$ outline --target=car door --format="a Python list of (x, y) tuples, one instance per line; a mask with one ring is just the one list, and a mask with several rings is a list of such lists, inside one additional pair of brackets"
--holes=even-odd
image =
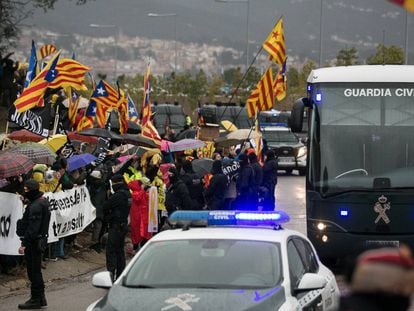
[[(327, 269), (326, 267), (319, 265), (316, 254), (308, 241), (300, 237), (293, 237), (292, 240), (304, 265), (305, 273), (313, 273), (318, 274), (322, 276), (326, 279), (327, 283), (325, 287), (321, 290), (313, 291), (309, 294), (315, 298), (312, 302), (306, 306), (306, 310), (332, 310), (336, 306), (337, 292), (337, 287), (335, 278), (332, 272)], [(310, 298), (305, 296), (306, 300)], [(318, 294), (318, 297), (314, 296)]]
[[(305, 273), (315, 273), (314, 270), (318, 266), (310, 266), (308, 261), (301, 253), (304, 249), (304, 244), (300, 240), (296, 243), (296, 238), (291, 238), (287, 244), (287, 249), (289, 269), (290, 280), (291, 284), (291, 288), (292, 296), (294, 293), (294, 289), (297, 288), (302, 278)], [(295, 296), (302, 310), (309, 311), (323, 310), (322, 295), (321, 295), (323, 290), (312, 290), (310, 291), (297, 293)], [(310, 259), (310, 256), (307, 258)]]

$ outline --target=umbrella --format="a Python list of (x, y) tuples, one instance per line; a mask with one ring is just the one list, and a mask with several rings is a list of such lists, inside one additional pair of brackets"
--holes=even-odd
[(51, 165), (55, 162), (57, 156), (55, 152), (47, 146), (37, 143), (27, 142), (29, 143), (23, 143), (9, 150), (14, 153), (24, 154), (29, 158), (35, 163)]
[(211, 172), (212, 166), (214, 161), (211, 159), (207, 158), (204, 158), (200, 159), (194, 159), (192, 162), (192, 166), (193, 170), (200, 178), (203, 177)]
[(205, 144), (203, 141), (196, 139), (184, 139), (173, 143), (169, 142), (167, 142), (169, 151), (172, 152), (181, 151), (200, 148), (205, 146)]
[(243, 141), (249, 139), (254, 139), (262, 137), (260, 133), (250, 129), (239, 129), (232, 132), (231, 132), (225, 136), (228, 139), (233, 139)]
[(239, 129), (230, 121), (228, 120), (223, 120), (222, 119), (221, 124), (225, 130), (229, 132), (232, 132)]
[(44, 140), (39, 141), (39, 144), (45, 145), (49, 147), (51, 149), (56, 152), (57, 151), (66, 144), (67, 140), (67, 136), (62, 134), (55, 134), (57, 135), (53, 135), (48, 138), (42, 139)]
[(16, 140), (24, 142), (30, 141), (33, 142), (37, 142), (43, 139), (44, 137), (41, 136), (31, 132), (25, 129), (21, 129), (21, 130), (14, 131), (9, 134), (8, 133), (8, 138), (12, 140)]
[(95, 144), (98, 142), (98, 138), (97, 137), (91, 136), (81, 135), (76, 132), (67, 132), (68, 138), (72, 141), (78, 141), (85, 142), (93, 144)]
[(224, 148), (228, 147), (235, 146), (241, 143), (241, 141), (236, 139), (229, 139), (226, 137), (219, 137), (214, 140), (215, 144), (215, 147), (220, 148)]
[(115, 139), (122, 140), (122, 137), (118, 134), (110, 130), (103, 128), (91, 128), (83, 130), (77, 134), (88, 136), (94, 136), (98, 137)]
[(0, 178), (4, 178), (18, 175), (27, 173), (34, 165), (33, 161), (26, 156), (22, 154), (14, 153), (6, 151), (0, 153)]
[(153, 140), (138, 134), (123, 134), (122, 137), (124, 142), (125, 142), (136, 145), (136, 146), (140, 146), (152, 148), (157, 148), (157, 145)]
[(197, 137), (197, 133), (198, 129), (196, 128), (192, 128), (188, 129), (178, 133), (175, 138), (177, 141), (180, 140), (188, 138), (195, 139)]
[(89, 153), (83, 153), (85, 154), (75, 155), (73, 156), (68, 159), (68, 169), (70, 172), (82, 167), (83, 167), (91, 163), (97, 159), (95, 156)]
[[(89, 100), (87, 98), (81, 97), (80, 96), (78, 107), (78, 109), (85, 108), (87, 108), (89, 104)], [(67, 109), (69, 106), (69, 99), (67, 98), (65, 100), (64, 99), (62, 103)]]

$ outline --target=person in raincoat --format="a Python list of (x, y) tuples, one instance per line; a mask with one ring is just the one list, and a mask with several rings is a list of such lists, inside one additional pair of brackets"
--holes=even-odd
[(139, 247), (144, 246), (142, 245), (153, 236), (148, 230), (149, 204), (149, 198), (148, 189), (150, 186), (150, 181), (147, 177), (143, 177), (139, 180), (134, 180), (128, 183), (128, 187), (132, 192), (132, 203), (130, 211), (130, 230), (131, 240), (135, 251), (137, 251)]

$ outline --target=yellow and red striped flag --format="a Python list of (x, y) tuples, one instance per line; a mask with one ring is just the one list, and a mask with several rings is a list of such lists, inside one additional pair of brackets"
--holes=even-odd
[(96, 119), (99, 127), (103, 128), (105, 126), (107, 119), (107, 112), (118, 108), (118, 91), (105, 81), (101, 80), (97, 85), (91, 97), (91, 101), (94, 101), (96, 104)]
[(278, 72), (274, 81), (274, 90), (276, 98), (278, 101), (282, 101), (286, 96), (286, 59), (285, 61)]
[[(254, 89), (249, 97), (248, 101), (248, 113), (249, 117), (253, 117), (258, 112), (262, 111), (269, 110), (273, 107), (274, 95), (273, 86), (274, 82), (273, 81), (273, 75), (272, 68), (270, 65), (269, 67), (258, 83), (256, 89)], [(250, 104), (249, 102), (250, 98)]]
[(87, 87), (85, 83), (85, 75), (91, 68), (80, 63), (75, 60), (71, 59), (60, 59), (56, 67), (56, 69), (59, 73), (57, 77), (48, 87), (51, 88), (70, 87), (76, 90), (87, 90)]
[(284, 39), (283, 21), (281, 17), (263, 44), (263, 48), (270, 54), (270, 60), (275, 62), (282, 66), (286, 58), (285, 37)]
[(68, 109), (68, 118), (70, 122), (70, 125), (73, 126), (75, 125), (78, 111), (78, 108), (80, 100), (80, 96), (74, 91), (73, 91), (70, 87), (65, 89), (65, 92), (68, 98), (68, 104), (69, 102)]
[(150, 122), (151, 112), (151, 104), (149, 99), (150, 93), (150, 64), (148, 64), (147, 67), (146, 73), (144, 77), (144, 92), (143, 97), (142, 112), (142, 116), (141, 123), (144, 127), (149, 120)]
[(84, 130), (82, 129), (92, 128), (94, 127), (94, 123), (96, 116), (96, 104), (94, 101), (90, 101), (89, 105), (86, 111), (84, 116), (82, 118), (77, 127), (77, 130), (78, 132)]
[(27, 88), (25, 88), (20, 96), (14, 103), (17, 110), (21, 113), (42, 104), (45, 91), (49, 86), (52, 81), (57, 77), (58, 73), (56, 68), (60, 53), (60, 51), (54, 55), (52, 59), (45, 67), (30, 83)]
[(42, 59), (50, 55), (51, 55), (57, 51), (57, 49), (55, 45), (51, 44), (44, 44), (39, 50), (39, 59)]
[(404, 7), (407, 10), (413, 13), (414, 13), (414, 0), (388, 0), (391, 2), (399, 5)]
[(121, 134), (127, 133), (128, 127), (128, 123), (129, 115), (128, 110), (129, 112), (128, 106), (129, 106), (127, 97), (126, 96), (124, 92), (119, 86), (119, 83), (118, 86), (118, 94), (119, 92), (118, 106), (117, 111), (118, 109), (119, 129)]

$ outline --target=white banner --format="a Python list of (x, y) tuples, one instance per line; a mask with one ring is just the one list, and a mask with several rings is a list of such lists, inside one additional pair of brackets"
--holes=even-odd
[(89, 192), (86, 185), (74, 187), (72, 190), (67, 190), (54, 193), (45, 193), (44, 196), (49, 200), (51, 211), (51, 217), (50, 222), (48, 243), (56, 241), (60, 238), (81, 232), (96, 218), (96, 210), (91, 202)]
[(22, 219), (23, 209), (23, 204), (18, 195), (10, 193), (0, 192), (0, 254), (7, 255), (19, 255), (18, 250), (21, 244), (20, 238), (16, 235), (16, 226), (17, 220)]
[(157, 187), (153, 186), (149, 188), (149, 204), (148, 209), (149, 207), (149, 211), (148, 218), (149, 216), (148, 223), (148, 232), (150, 232), (154, 233), (158, 232), (158, 215), (157, 211), (158, 203), (158, 192)]

